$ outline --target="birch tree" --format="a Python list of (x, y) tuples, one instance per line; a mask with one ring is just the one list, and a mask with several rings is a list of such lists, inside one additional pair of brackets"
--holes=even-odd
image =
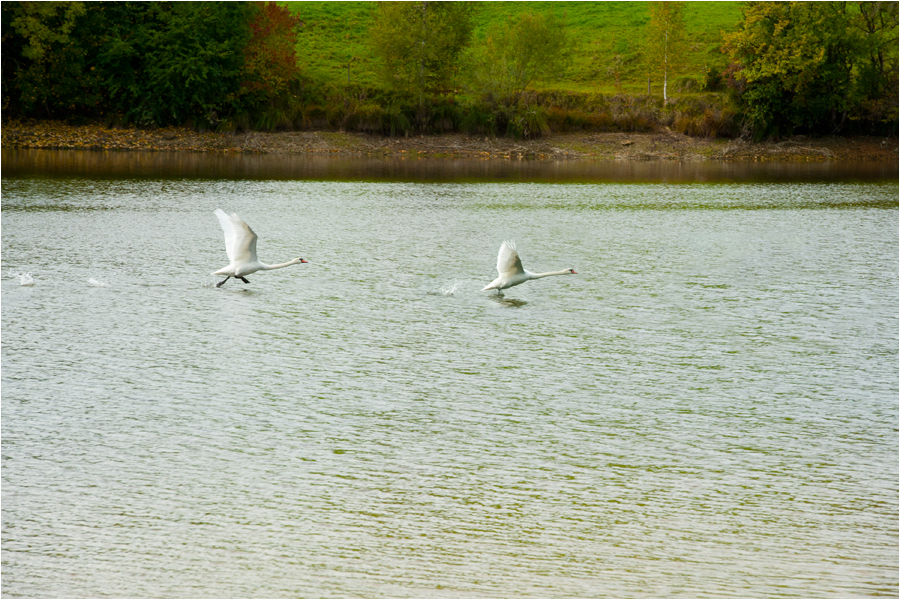
[(666, 1), (648, 2), (650, 15), (646, 43), (645, 55), (647, 61), (648, 73), (662, 78), (664, 103), (668, 101), (667, 90), (668, 81), (683, 67), (685, 47), (684, 25), (682, 15), (684, 2)]

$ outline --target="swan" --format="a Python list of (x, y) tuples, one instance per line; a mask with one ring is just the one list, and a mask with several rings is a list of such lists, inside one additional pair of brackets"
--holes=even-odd
[(502, 290), (518, 285), (530, 280), (557, 275), (577, 274), (574, 269), (568, 269), (557, 271), (541, 273), (533, 273), (524, 269), (514, 243), (509, 241), (504, 241), (498, 253), (497, 268), (499, 276), (485, 287), (481, 291), (497, 289), (499, 296), (503, 295)]
[(308, 263), (304, 258), (296, 258), (288, 262), (271, 265), (258, 261), (256, 247), (258, 237), (246, 223), (236, 214), (227, 215), (222, 209), (216, 209), (215, 213), (224, 232), (227, 257), (231, 261), (229, 265), (213, 273), (213, 275), (226, 275), (225, 279), (218, 283), (216, 287), (222, 286), (229, 278), (233, 277), (241, 280), (245, 283), (250, 283), (244, 276), (260, 270), (268, 270), (277, 269), (300, 263)]

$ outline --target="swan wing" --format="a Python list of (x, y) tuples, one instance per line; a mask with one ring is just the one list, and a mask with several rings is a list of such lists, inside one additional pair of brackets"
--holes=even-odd
[(502, 277), (507, 276), (519, 275), (524, 273), (523, 267), (515, 246), (514, 242), (508, 241), (504, 241), (499, 251), (497, 265), (498, 274)]
[(256, 252), (257, 236), (247, 224), (235, 213), (229, 215), (220, 209), (216, 209), (215, 213), (219, 221), (224, 233), (227, 255), (232, 264), (239, 263), (256, 262)]

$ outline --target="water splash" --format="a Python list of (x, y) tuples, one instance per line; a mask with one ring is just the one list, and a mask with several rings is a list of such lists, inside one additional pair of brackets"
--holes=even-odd
[(457, 290), (459, 286), (459, 281), (454, 281), (451, 285), (442, 287), (441, 290), (441, 294), (446, 297), (449, 296), (453, 296)]
[(94, 278), (90, 278), (88, 281), (88, 284), (93, 287), (108, 287), (108, 283), (99, 281), (98, 280)]
[(16, 277), (18, 277), (20, 285), (23, 286), (35, 286), (35, 280), (30, 272), (23, 274), (17, 274)]

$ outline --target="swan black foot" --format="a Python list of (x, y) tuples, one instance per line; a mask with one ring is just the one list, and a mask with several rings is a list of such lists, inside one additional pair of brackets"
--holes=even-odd
[(244, 277), (238, 277), (242, 282), (247, 283), (251, 283)]
[(226, 282), (230, 279), (230, 276), (218, 283), (216, 285), (217, 288), (220, 287)]

